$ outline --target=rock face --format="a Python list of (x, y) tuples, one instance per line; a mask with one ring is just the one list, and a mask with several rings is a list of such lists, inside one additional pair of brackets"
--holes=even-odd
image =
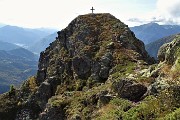
[[(152, 62), (150, 58), (145, 50), (143, 42), (135, 38), (135, 36), (125, 24), (121, 22), (113, 16), (109, 14), (97, 14), (93, 15), (89, 14), (90, 15), (83, 15), (78, 17), (71, 22), (68, 27), (58, 32), (58, 36), (54, 42), (40, 55), (39, 68), (37, 75), (37, 79), (41, 82), (46, 81), (48, 82), (54, 76), (58, 79), (54, 79), (50, 82), (58, 83), (51, 86), (56, 89), (57, 85), (67, 85), (74, 82), (79, 79), (84, 80), (92, 79), (97, 82), (103, 82), (107, 80), (109, 76), (109, 72), (112, 67), (115, 66), (115, 60), (118, 59), (115, 55), (122, 50), (129, 50), (136, 54), (130, 59), (140, 60), (144, 60), (148, 63)], [(54, 95), (56, 90), (50, 92)], [(42, 96), (43, 100), (45, 98)]]
[[(29, 113), (29, 119), (39, 118), (43, 120), (51, 119), (55, 120), (72, 119), (91, 119), (93, 115), (93, 111), (98, 105), (98, 100), (101, 108), (102, 105), (108, 104), (115, 94), (118, 94), (117, 98), (125, 98), (131, 101), (139, 101), (148, 89), (143, 85), (137, 82), (129, 81), (123, 81), (117, 82), (117, 91), (112, 93), (109, 89), (111, 85), (108, 81), (110, 81), (111, 77), (119, 73), (124, 77), (129, 73), (135, 72), (143, 65), (153, 64), (154, 60), (150, 58), (145, 49), (143, 42), (137, 39), (132, 31), (123, 23), (110, 14), (90, 14), (79, 16), (72, 21), (66, 28), (58, 32), (58, 36), (55, 41), (51, 43), (49, 47), (45, 51), (41, 52), (39, 62), (37, 74), (34, 80), (27, 80), (28, 84), (25, 84), (20, 91), (16, 93), (24, 96), (22, 100), (18, 99), (14, 100), (19, 104), (19, 109), (17, 110), (18, 116), (21, 116), (21, 111), (24, 106), (32, 111), (36, 108), (36, 112), (32, 114)], [(99, 95), (103, 90), (108, 92)], [(32, 103), (35, 107), (31, 107)], [(138, 66), (134, 65), (138, 63)]]
[[(52, 93), (49, 95), (41, 96), (41, 98), (46, 99), (46, 103), (49, 97), (55, 94), (56, 90), (57, 85), (67, 85), (71, 83), (75, 83), (77, 79), (85, 80), (92, 79), (97, 82), (105, 82), (108, 78), (110, 69), (115, 66), (116, 54), (122, 50), (132, 50), (135, 54), (132, 59), (138, 60), (140, 59), (144, 60), (148, 63), (152, 62), (150, 57), (148, 56), (146, 51), (145, 51), (143, 43), (139, 40), (135, 38), (134, 33), (130, 31), (128, 27), (113, 16), (109, 14), (97, 14), (93, 15), (89, 14), (90, 15), (83, 15), (78, 17), (71, 22), (68, 27), (58, 32), (58, 36), (54, 42), (50, 44), (50, 45), (45, 51), (41, 53), (39, 63), (39, 69), (37, 75), (37, 79), (40, 84), (46, 82), (49, 84), (52, 89), (49, 89), (47, 94)], [(54, 77), (58, 79), (49, 80)], [(51, 83), (56, 83), (52, 85)], [(51, 90), (54, 88), (55, 90)]]
[(180, 35), (177, 35), (172, 42), (165, 44), (162, 46), (161, 47), (159, 51), (158, 52), (158, 57), (159, 61), (165, 61), (169, 64), (173, 65), (175, 62), (179, 57), (179, 54), (180, 50), (179, 52), (180, 40)]
[(88, 78), (90, 74), (89, 75), (91, 68), (91, 61), (87, 58), (83, 58), (75, 57), (74, 59), (73, 57), (72, 63), (72, 67), (76, 75), (81, 79), (87, 79)]
[[(41, 57), (40, 58), (38, 74), (41, 74), (41, 71), (43, 71), (48, 75), (41, 76), (37, 76), (37, 78), (44, 79), (43, 81), (55, 75), (61, 78), (64, 72), (70, 77), (75, 78), (86, 79), (92, 75), (96, 75), (100, 82), (103, 79), (107, 79), (109, 70), (113, 67), (113, 55), (117, 50), (126, 49), (135, 51), (137, 54), (135, 59), (143, 59), (147, 62), (151, 62), (144, 48), (143, 44), (140, 40), (136, 39), (134, 35), (126, 25), (121, 22), (113, 16), (109, 14), (97, 14), (93, 15), (89, 14), (90, 15), (83, 15), (78, 17), (71, 22), (68, 27), (58, 33), (58, 37), (45, 51), (41, 53)], [(63, 81), (62, 79), (59, 81)]]
[[(179, 82), (180, 78), (179, 76), (180, 64), (179, 59), (180, 61), (180, 35), (178, 34), (173, 36), (173, 40), (170, 40), (172, 41), (161, 46), (158, 52), (158, 58), (160, 62), (159, 64), (154, 71), (159, 71), (156, 74), (156, 78), (153, 84), (150, 85), (149, 88), (152, 94), (156, 94), (161, 92), (163, 90), (170, 89), (173, 90), (170, 92), (173, 92), (170, 94), (174, 94), (174, 90), (171, 89), (173, 88), (179, 87)], [(177, 93), (176, 93), (177, 95), (179, 94)]]

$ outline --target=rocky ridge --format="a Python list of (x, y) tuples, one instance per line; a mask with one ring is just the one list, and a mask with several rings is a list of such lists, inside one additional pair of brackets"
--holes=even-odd
[(167, 43), (172, 42), (177, 35), (178, 35), (180, 34), (176, 34), (174, 35), (173, 35), (166, 37), (160, 39), (150, 43), (145, 46), (146, 49), (150, 56), (154, 57), (156, 60), (157, 58), (158, 51), (163, 44)]
[[(22, 86), (20, 90), (11, 89), (9, 92), (0, 96), (0, 119), (19, 119), (61, 120), (69, 119), (73, 120), (90, 119), (137, 119), (158, 118), (163, 117), (163, 110), (168, 113), (166, 106), (169, 103), (164, 104), (164, 99), (169, 98), (169, 102), (173, 103), (172, 108), (168, 107), (173, 111), (175, 107), (178, 108), (178, 104), (176, 104), (179, 99), (178, 90), (178, 85), (174, 86), (178, 78), (178, 76), (173, 78), (174, 83), (168, 83), (165, 79), (171, 78), (165, 74), (165, 68), (170, 64), (163, 62), (157, 66), (157, 64), (151, 65), (156, 62), (146, 53), (143, 42), (137, 39), (132, 31), (123, 23), (112, 15), (107, 13), (108, 14), (90, 14), (78, 16), (64, 29), (58, 32), (58, 36), (55, 41), (51, 43), (49, 47), (39, 55), (40, 56), (37, 75), (28, 79)], [(167, 94), (171, 96), (171, 98), (164, 93), (169, 93), (170, 90), (173, 94)], [(161, 83), (161, 79), (163, 79), (164, 83)], [(161, 56), (165, 55), (163, 51)], [(162, 111), (159, 105), (162, 105)]]

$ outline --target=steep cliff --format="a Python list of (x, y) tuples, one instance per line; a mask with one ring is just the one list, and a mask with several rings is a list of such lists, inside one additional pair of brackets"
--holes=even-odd
[[(70, 119), (74, 120), (89, 119), (126, 119), (134, 116), (138, 118), (146, 117), (155, 118), (155, 112), (151, 114), (152, 109), (146, 113), (143, 109), (147, 109), (150, 102), (154, 103), (156, 97), (148, 98), (149, 97), (156, 94), (153, 90), (158, 90), (155, 85), (155, 81), (160, 74), (157, 71), (155, 65), (149, 66), (155, 62), (147, 53), (145, 50), (143, 42), (137, 39), (132, 31), (123, 23), (110, 14), (88, 14), (79, 16), (72, 21), (66, 28), (58, 32), (58, 36), (55, 41), (51, 43), (49, 47), (39, 55), (40, 56), (37, 75), (28, 79), (22, 86), (20, 90), (13, 89), (7, 93), (0, 96), (0, 119), (25, 119), (56, 120), (61, 120)], [(158, 109), (159, 106), (154, 106)]]

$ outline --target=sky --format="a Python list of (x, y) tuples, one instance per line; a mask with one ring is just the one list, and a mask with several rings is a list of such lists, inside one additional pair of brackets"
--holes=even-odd
[(24, 27), (33, 28), (48, 27), (52, 28), (61, 29), (65, 28), (73, 19), (79, 15), (87, 14), (91, 12), (90, 10), (92, 6), (95, 8), (95, 13), (110, 13), (115, 16), (123, 22), (131, 27), (151, 22), (156, 22), (162, 24), (180, 24), (180, 0), (0, 0), (0, 23), (4, 23), (6, 24)]

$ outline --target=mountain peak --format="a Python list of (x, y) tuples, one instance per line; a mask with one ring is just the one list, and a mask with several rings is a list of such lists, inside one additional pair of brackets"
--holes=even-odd
[[(72, 109), (75, 110), (74, 108), (68, 107), (67, 102), (72, 102), (71, 96), (66, 96), (66, 93), (74, 94), (76, 96), (77, 92), (86, 96), (85, 92), (93, 90), (93, 88), (100, 87), (92, 94), (88, 94), (87, 98), (93, 101), (89, 104), (97, 104), (99, 97), (97, 99), (93, 97), (95, 93), (95, 97), (103, 91), (103, 94), (107, 94), (111, 92), (107, 88), (113, 87), (116, 89), (115, 81), (119, 79), (137, 71), (141, 65), (147, 65), (154, 62), (148, 55), (145, 49), (143, 42), (137, 39), (132, 31), (123, 23), (112, 15), (108, 13), (101, 14), (91, 14), (81, 15), (76, 18), (64, 29), (58, 32), (58, 36), (55, 41), (51, 43), (49, 47), (47, 47), (45, 51), (41, 52), (39, 61), (37, 74), (34, 78), (30, 78), (22, 88), (26, 88), (21, 91), (28, 89), (30, 96), (23, 99), (23, 103), (20, 109), (17, 116), (23, 116), (24, 112), (24, 109), (21, 110), (22, 106), (29, 106), (34, 105), (28, 108), (30, 118), (34, 118), (38, 116), (43, 120), (50, 119), (56, 120), (57, 119), (65, 119), (67, 116), (67, 119), (71, 119), (72, 115), (68, 114), (64, 117), (65, 112), (63, 106), (66, 107), (67, 105), (67, 112)], [(135, 84), (135, 82), (129, 81), (125, 79), (123, 84), (128, 84), (133, 85), (136, 90), (132, 91), (131, 87), (127, 95), (123, 95), (120, 90), (119, 95), (126, 99), (133, 101), (139, 101), (144, 94), (147, 90), (146, 86), (139, 84)], [(53, 107), (48, 109), (48, 104), (55, 103), (56, 97), (60, 97), (56, 99), (64, 102), (62, 105), (58, 103), (57, 111), (58, 115), (51, 116), (49, 112), (57, 109)], [(19, 93), (23, 96), (23, 92)], [(114, 77), (118, 75), (120, 77)], [(29, 101), (25, 103), (24, 101)], [(44, 112), (40, 114), (43, 110)]]
[(137, 38), (141, 40), (146, 44), (152, 43), (153, 42), (159, 39), (170, 35), (179, 33), (180, 31), (180, 26), (166, 25), (160, 25), (156, 23), (147, 23), (149, 24), (139, 25), (141, 26), (132, 27), (131, 29), (135, 34)]
[[(108, 13), (104, 13), (100, 14), (91, 14), (81, 15), (74, 19), (66, 28), (61, 31), (58, 32), (59, 40), (61, 41), (62, 37), (64, 39), (63, 37), (70, 38), (75, 37), (72, 39), (77, 40), (79, 40), (83, 42), (85, 42), (90, 45), (94, 44), (96, 41), (96, 43), (102, 41), (113, 41), (121, 43), (122, 47), (128, 48), (132, 49), (137, 50), (140, 48), (141, 48), (141, 50), (137, 52), (140, 52), (145, 55), (143, 48), (136, 45), (140, 45), (143, 46), (143, 43), (137, 39), (135, 37), (134, 33), (131, 31), (130, 30), (127, 25), (126, 25), (118, 19), (116, 18), (112, 15)], [(122, 44), (125, 43), (127, 44)], [(132, 44), (135, 43), (137, 44)]]
[[(150, 29), (160, 27), (160, 25), (159, 24), (154, 22), (151, 22), (143, 25), (141, 25), (142, 28), (142, 26), (147, 28)], [(140, 26), (139, 26), (139, 27), (140, 27)]]
[(146, 25), (153, 25), (156, 26), (154, 25), (159, 26), (159, 24), (154, 22), (151, 22)]

